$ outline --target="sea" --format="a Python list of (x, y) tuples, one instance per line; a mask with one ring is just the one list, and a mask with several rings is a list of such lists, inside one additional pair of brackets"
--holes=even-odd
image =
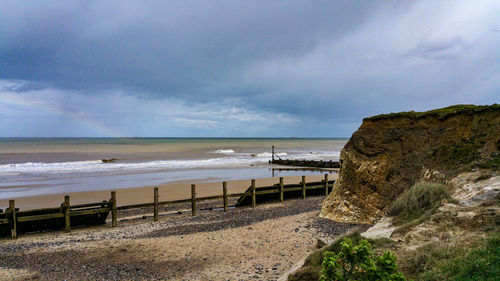
[(0, 138), (0, 199), (6, 199), (58, 193), (117, 189), (157, 185), (172, 182), (184, 181), (209, 182), (263, 178), (324, 173), (324, 171), (312, 171), (281, 169), (269, 164), (271, 157), (271, 147), (275, 145), (275, 152), (278, 157), (285, 159), (338, 160), (340, 152), (348, 139), (256, 138)]

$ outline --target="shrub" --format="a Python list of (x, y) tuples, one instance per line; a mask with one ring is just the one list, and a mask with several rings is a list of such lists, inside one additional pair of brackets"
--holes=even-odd
[(415, 184), (411, 187), (403, 192), (394, 202), (389, 210), (389, 214), (395, 216), (394, 224), (400, 225), (406, 222), (420, 218), (424, 214), (430, 215), (439, 207), (443, 199), (453, 200), (452, 199), (448, 192), (448, 187), (445, 185), (437, 183), (431, 183), (422, 181)]
[(346, 237), (341, 243), (341, 249), (337, 254), (333, 252), (325, 252), (325, 256), (323, 260), (320, 280), (327, 281), (339, 280), (343, 281), (354, 280), (364, 280), (371, 281), (380, 280), (395, 281), (406, 280), (403, 274), (397, 271), (396, 256), (390, 251), (385, 252), (380, 256), (373, 256), (370, 243), (366, 240), (361, 240), (358, 245), (354, 246), (352, 241)]

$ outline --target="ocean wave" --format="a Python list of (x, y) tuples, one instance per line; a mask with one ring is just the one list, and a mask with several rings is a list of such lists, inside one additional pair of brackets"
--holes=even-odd
[[(55, 163), (33, 162), (0, 165), (0, 176), (12, 176), (26, 174), (33, 174), (38, 175), (51, 174), (90, 173), (95, 172), (99, 173), (104, 172), (121, 172), (169, 170), (211, 168), (246, 167), (253, 165), (266, 163), (272, 158), (272, 153), (268, 152), (254, 153), (236, 153), (230, 149), (220, 149), (218, 153), (225, 153), (229, 155), (222, 157), (216, 157), (205, 159), (187, 159), (165, 160), (159, 160), (143, 162), (129, 162), (94, 160), (86, 161), (62, 162)], [(339, 152), (334, 151), (313, 153), (301, 151), (303, 152), (283, 152), (277, 153), (278, 156), (293, 159), (326, 160), (331, 160), (338, 159)]]
[(72, 173), (95, 172), (115, 171), (152, 170), (198, 168), (211, 168), (224, 167), (247, 166), (265, 161), (265, 159), (258, 159), (246, 157), (223, 157), (221, 158), (200, 159), (186, 160), (162, 160), (145, 162), (131, 163), (105, 163), (101, 160), (83, 161), (70, 162), (48, 163), (39, 162), (35, 163), (31, 162), (15, 164), (10, 164), (0, 165), (0, 175), (10, 175), (14, 173), (33, 173), (37, 174), (44, 173)]
[(231, 154), (235, 153), (235, 151), (231, 149), (219, 149), (215, 151), (212, 153), (227, 154)]

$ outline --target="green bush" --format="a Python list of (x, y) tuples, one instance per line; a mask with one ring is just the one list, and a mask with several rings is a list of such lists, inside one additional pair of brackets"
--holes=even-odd
[(394, 202), (389, 210), (389, 215), (395, 216), (394, 223), (396, 225), (400, 225), (409, 221), (418, 219), (425, 214), (429, 216), (431, 214), (439, 207), (443, 199), (453, 201), (448, 192), (448, 187), (445, 185), (437, 183), (431, 183), (422, 181), (415, 184), (411, 187), (403, 192)]
[(364, 280), (371, 281), (380, 280), (395, 281), (406, 280), (403, 274), (397, 271), (396, 256), (390, 251), (385, 252), (380, 256), (376, 256), (372, 254), (370, 243), (366, 240), (361, 240), (358, 245), (354, 246), (352, 241), (346, 237), (341, 243), (341, 249), (337, 254), (333, 252), (325, 252), (325, 256), (323, 260), (320, 280), (325, 281), (330, 281), (337, 280), (341, 281), (356, 280)]

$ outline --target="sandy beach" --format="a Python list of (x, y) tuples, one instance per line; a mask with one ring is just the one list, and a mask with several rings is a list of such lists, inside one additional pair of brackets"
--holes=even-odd
[(302, 259), (315, 248), (318, 238), (330, 240), (346, 232), (359, 227), (358, 225), (338, 223), (318, 218), (319, 210), (324, 197), (318, 196), (304, 200), (298, 199), (288, 200), (283, 203), (258, 204), (257, 208), (244, 208), (232, 209), (227, 212), (217, 211), (201, 212), (193, 218), (190, 214), (172, 215), (161, 215), (159, 222), (153, 222), (151, 216), (139, 216), (133, 213), (119, 213), (118, 228), (111, 228), (110, 224), (89, 228), (73, 229), (70, 233), (54, 232), (21, 235), (18, 240), (0, 239), (0, 280), (24, 280), (28, 279), (45, 280), (235, 280), (284, 280), (291, 269), (301, 265)]
[[(65, 195), (70, 195), (71, 204), (78, 204), (94, 202), (99, 202), (110, 199), (110, 190), (105, 190), (101, 191), (94, 191), (43, 195), (39, 196), (15, 198), (16, 207), (22, 210), (50, 207), (57, 207), (62, 203)], [(190, 198), (191, 184), (196, 184), (197, 196), (200, 197), (222, 194), (222, 182), (203, 182), (211, 179), (205, 179), (203, 180), (196, 180), (172, 182), (161, 185), (158, 185), (160, 194), (160, 201), (174, 200)], [(119, 189), (116, 190), (117, 196), (117, 206), (121, 205), (145, 203), (153, 202), (153, 186), (144, 186), (146, 187)], [(251, 180), (236, 180), (227, 182), (228, 194), (244, 192), (250, 186)], [(256, 180), (256, 186), (268, 186), (279, 182), (279, 178), (261, 178)], [(285, 184), (292, 183), (297, 183), (301, 181), (301, 176), (290, 176), (284, 178)], [(324, 175), (311, 175), (306, 177), (306, 181), (319, 181), (323, 179)], [(8, 200), (2, 199), (0, 202), (0, 208), (4, 208), (8, 206)], [(330, 179), (336, 179), (337, 174), (329, 174)]]
[[(61, 230), (39, 233), (21, 233), (16, 241), (6, 237), (0, 238), (0, 280), (285, 280), (291, 269), (299, 267), (306, 255), (315, 249), (318, 238), (328, 241), (360, 226), (327, 221), (317, 217), (325, 196), (312, 196), (305, 199), (289, 199), (284, 202), (257, 204), (256, 208), (245, 207), (231, 208), (226, 213), (216, 207), (222, 207), (222, 200), (203, 201), (197, 204), (198, 216), (191, 216), (189, 203), (161, 206), (159, 212), (159, 221), (153, 221), (152, 208), (118, 210), (118, 227), (112, 229), (109, 215), (106, 225), (70, 229), (69, 234)], [(298, 170), (290, 175), (281, 171), (278, 177), (265, 177), (270, 174), (266, 156), (258, 157), (250, 156), (255, 152), (266, 153), (268, 144), (255, 147), (254, 140), (238, 141), (236, 148), (232, 139), (229, 155), (212, 156), (214, 150), (224, 147), (218, 141), (204, 140), (206, 148), (193, 154), (194, 161), (183, 155), (181, 160), (176, 155), (162, 151), (150, 159), (150, 152), (159, 147), (141, 147), (128, 163), (122, 154), (119, 163), (106, 164), (90, 162), (31, 163), (9, 164), (3, 166), (7, 184), (0, 191), (23, 190), (45, 192), (43, 188), (55, 184), (57, 192), (51, 192), (0, 199), (0, 209), (6, 209), (9, 199), (14, 199), (16, 207), (23, 211), (32, 209), (61, 206), (65, 195), (70, 195), (70, 205), (101, 202), (110, 198), (110, 191), (115, 190), (118, 206), (153, 202), (154, 186), (159, 188), (160, 202), (191, 198), (191, 184), (196, 184), (197, 198), (222, 194), (222, 180), (227, 178), (228, 194), (245, 192), (251, 184), (251, 177), (256, 178), (256, 187), (269, 186), (279, 183), (279, 176), (284, 176), (284, 184), (297, 184), (305, 174), (307, 183), (325, 179), (322, 173)], [(27, 146), (23, 153), (45, 159), (57, 154), (55, 161), (78, 161), (95, 158), (102, 148), (84, 142), (83, 147), (92, 149), (84, 156), (51, 151), (66, 140), (50, 140), (42, 153), (37, 153), (38, 146)], [(179, 178), (167, 171), (129, 168), (139, 165), (152, 165), (148, 160), (155, 160), (154, 165), (188, 165), (187, 170), (179, 169)], [(330, 152), (313, 153), (309, 146), (291, 154), (306, 157), (330, 157)], [(110, 183), (120, 188), (107, 188), (101, 180), (112, 176)], [(331, 181), (337, 179), (337, 174), (324, 171)], [(132, 177), (138, 184), (134, 187), (126, 188)], [(265, 163), (259, 168), (252, 163), (265, 159)], [(16, 161), (6, 160), (12, 163), (28, 161), (20, 156)], [(95, 183), (100, 183), (106, 188), (92, 189)], [(294, 147), (304, 141), (291, 140)], [(333, 146), (338, 146), (345, 141), (333, 141)], [(317, 140), (312, 143), (330, 143), (330, 141)], [(207, 155), (213, 158), (207, 160), (198, 159)], [(234, 204), (238, 198), (232, 197), (229, 204)], [(290, 141), (281, 141), (283, 147)], [(113, 149), (122, 147), (113, 143)], [(185, 145), (176, 140), (178, 147)], [(69, 144), (65, 150), (75, 147)], [(124, 151), (132, 151), (128, 145)], [(218, 168), (222, 160), (225, 166)], [(126, 140), (111, 140), (118, 143)]]

